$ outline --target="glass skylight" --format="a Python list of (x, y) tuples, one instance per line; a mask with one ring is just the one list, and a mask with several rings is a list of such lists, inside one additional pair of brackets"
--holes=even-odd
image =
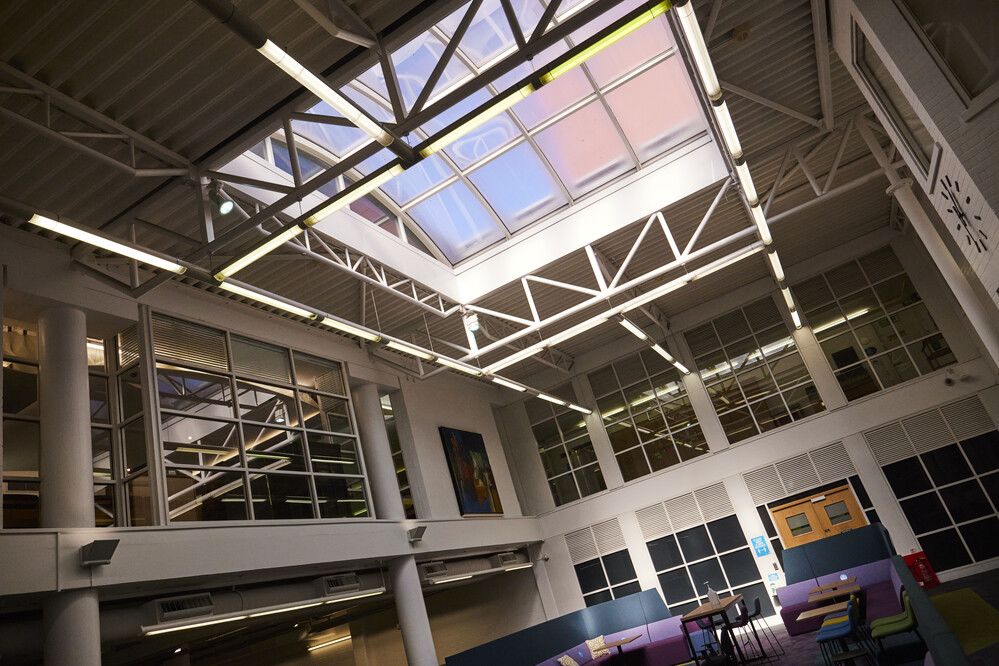
[[(508, 110), (418, 163), (349, 207), (356, 215), (453, 265), (520, 231), (620, 177), (636, 170), (705, 129), (700, 109), (675, 49), (673, 39), (664, 14), (602, 51), (582, 65), (544, 85)], [(515, 52), (517, 47), (500, 0), (484, 0), (424, 107)], [(643, 2), (627, 0), (591, 24), (438, 115), (402, 139), (415, 146), (515, 84)], [(412, 107), (465, 13), (465, 6), (391, 54), (396, 70), (402, 102), (407, 111)], [(304, 180), (369, 143), (365, 134), (354, 127), (295, 119), (291, 125), (297, 136)], [(391, 126), (395, 121), (382, 67), (376, 64), (340, 90), (373, 117)], [(384, 148), (320, 190), (327, 197), (396, 158)], [(523, 33), (531, 36), (548, 0), (513, 0), (512, 5)], [(285, 173), (291, 173), (288, 151), (278, 132), (272, 138), (266, 160)], [(563, 0), (554, 23), (584, 7), (591, 0)], [(308, 113), (337, 118), (339, 114), (322, 102)]]

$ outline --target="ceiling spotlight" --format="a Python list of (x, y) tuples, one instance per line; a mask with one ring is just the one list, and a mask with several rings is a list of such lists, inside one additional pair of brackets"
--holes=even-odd
[(234, 210), (235, 204), (233, 200), (226, 194), (222, 188), (221, 184), (216, 181), (214, 185), (209, 192), (209, 196), (211, 200), (215, 205), (218, 212), (222, 215), (226, 215)]
[(477, 313), (473, 312), (469, 312), (464, 315), (464, 321), (467, 328), (470, 332), (474, 333), (480, 331), (480, 323), (479, 318)]

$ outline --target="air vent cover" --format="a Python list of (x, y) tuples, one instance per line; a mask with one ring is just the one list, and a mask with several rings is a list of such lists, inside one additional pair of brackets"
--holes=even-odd
[(441, 561), (437, 561), (433, 562), (428, 562), (419, 564), (422, 575), (426, 579), (432, 579), (448, 575), (448, 568), (445, 562)]
[(355, 572), (325, 576), (322, 580), (323, 594), (326, 595), (336, 594), (348, 591), (360, 589), (361, 585), (360, 579)]
[(157, 623), (162, 623), (195, 617), (211, 615), (215, 609), (211, 593), (194, 594), (160, 599), (155, 600)]
[(493, 568), (500, 568), (520, 563), (521, 561), (517, 554), (512, 552), (505, 552), (493, 555), (489, 558), (490, 564)]

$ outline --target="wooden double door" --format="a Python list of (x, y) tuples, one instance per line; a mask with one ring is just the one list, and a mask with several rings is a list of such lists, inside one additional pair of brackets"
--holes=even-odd
[(785, 549), (831, 536), (867, 524), (867, 519), (848, 484), (840, 487), (829, 490), (770, 509)]

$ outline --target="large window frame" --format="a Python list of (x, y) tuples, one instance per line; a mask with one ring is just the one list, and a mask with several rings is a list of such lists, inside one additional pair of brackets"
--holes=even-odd
[[(585, 603), (588, 607), (640, 592), (641, 588), (637, 574), (627, 549), (623, 549), (575, 564), (574, 570)], [(596, 585), (588, 584), (592, 577)], [(603, 581), (599, 580), (595, 576), (601, 576)]]

